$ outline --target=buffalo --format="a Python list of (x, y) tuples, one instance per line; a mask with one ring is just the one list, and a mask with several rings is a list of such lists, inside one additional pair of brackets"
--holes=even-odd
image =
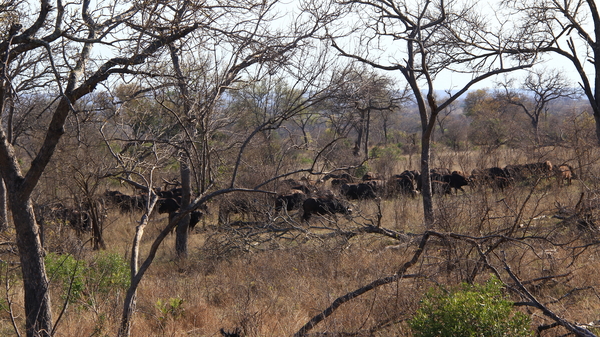
[(276, 197), (275, 204), (275, 210), (278, 212), (285, 208), (288, 211), (299, 209), (302, 205), (304, 201), (307, 197), (306, 193), (300, 190), (293, 190), (286, 194), (281, 194)]
[(354, 178), (349, 174), (348, 173), (336, 174), (331, 173), (326, 175), (321, 179), (324, 181), (326, 181), (330, 179), (345, 179), (349, 181), (349, 182), (353, 182)]
[(420, 180), (420, 173), (417, 171), (408, 171), (408, 170), (397, 175), (393, 175), (388, 182), (388, 193), (391, 195), (403, 194), (412, 196), (414, 197), (418, 193), (417, 190), (418, 181)]
[(460, 190), (464, 192), (463, 188), (461, 187), (469, 185), (470, 181), (465, 175), (465, 174), (459, 171), (454, 171), (449, 175), (444, 175), (444, 181), (448, 183), (451, 189), (454, 189), (457, 193), (459, 189)]
[(129, 196), (118, 191), (109, 191), (111, 190), (105, 192), (104, 196), (110, 202), (117, 206), (122, 213), (131, 212), (137, 210), (141, 210), (145, 209), (148, 201), (148, 198), (146, 194)]
[(303, 217), (302, 217), (304, 221), (309, 221), (313, 213), (314, 214), (320, 215), (333, 214), (350, 214), (353, 210), (342, 202), (342, 201), (335, 198), (312, 197), (306, 199), (303, 204)]
[(162, 214), (167, 213), (173, 213), (179, 210), (180, 206), (180, 202), (173, 198), (159, 198), (157, 202), (157, 206), (158, 213)]
[[(199, 222), (200, 220), (204, 215), (205, 214), (201, 211), (193, 211), (188, 215), (190, 215), (190, 219), (188, 225), (188, 231), (192, 231)], [(179, 214), (178, 212), (172, 212), (174, 213), (169, 213), (169, 220), (170, 220)]]
[(363, 181), (378, 180), (379, 178), (372, 172), (367, 172), (367, 173), (363, 175), (362, 179)]
[[(464, 192), (463, 188), (461, 187), (469, 185), (470, 179), (465, 176), (463, 172), (457, 171), (450, 172), (449, 170), (445, 169), (432, 169), (430, 175), (432, 187), (432, 192), (435, 194), (451, 194), (454, 189), (457, 193), (459, 189)], [(419, 189), (420, 189), (420, 184), (418, 185)]]
[(300, 180), (290, 179), (282, 181), (287, 184), (291, 190), (300, 190), (306, 194), (310, 194), (318, 192), (318, 185), (323, 181), (314, 181), (306, 177), (302, 177)]
[(446, 175), (450, 175), (451, 173), (452, 172), (448, 169), (446, 168), (432, 168), (434, 169), (430, 169), (430, 173), (433, 174)]
[(180, 199), (183, 194), (183, 190), (180, 186), (179, 188), (174, 188), (169, 190), (163, 191), (161, 190), (157, 190), (156, 193), (159, 198), (163, 198), (167, 199), (171, 198), (172, 199)]
[[(176, 188), (168, 191), (158, 191), (157, 194), (160, 197), (157, 201), (157, 210), (159, 214), (169, 213), (169, 219), (171, 219), (179, 214), (180, 206), (181, 205), (182, 189), (180, 188)], [(195, 227), (207, 210), (207, 206), (203, 204), (199, 207), (204, 211), (198, 210), (190, 212), (190, 220), (187, 228), (191, 231)]]
[(341, 187), (344, 184), (348, 184), (353, 183), (356, 181), (355, 180), (350, 174), (346, 173), (341, 173), (343, 174), (329, 174), (325, 175), (322, 179), (324, 181), (331, 179), (331, 186), (335, 188)]
[(502, 190), (510, 185), (514, 180), (505, 169), (497, 167), (491, 167), (493, 168), (481, 169), (474, 169), (470, 177), (470, 181), (477, 186), (490, 186), (495, 189), (499, 189)]
[(350, 200), (363, 199), (373, 199), (377, 197), (376, 190), (373, 184), (370, 184), (366, 182), (358, 183), (344, 184), (341, 186), (340, 193), (348, 199)]
[(72, 228), (79, 234), (89, 230), (91, 227), (91, 217), (89, 212), (85, 210), (78, 210), (73, 208), (67, 207), (60, 203), (57, 203), (52, 205), (41, 205), (34, 207), (35, 211), (36, 220), (43, 228), (47, 223), (59, 221), (63, 224), (68, 225)]
[(439, 195), (452, 194), (451, 185), (447, 182), (439, 180), (431, 180), (432, 193), (435, 195)]
[(516, 181), (521, 181), (526, 180), (532, 178), (536, 179), (539, 178), (547, 178), (553, 175), (553, 164), (549, 161), (544, 161), (546, 162), (533, 163), (518, 165), (507, 165), (504, 169), (508, 177)]

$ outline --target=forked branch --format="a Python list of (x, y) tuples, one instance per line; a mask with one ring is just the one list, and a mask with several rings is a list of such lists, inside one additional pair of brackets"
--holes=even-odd
[(331, 315), (343, 304), (359, 296), (383, 285), (391, 283), (403, 278), (411, 278), (418, 277), (418, 274), (412, 275), (405, 275), (406, 271), (416, 263), (420, 257), (427, 243), (431, 233), (429, 232), (425, 232), (418, 247), (415, 251), (411, 259), (405, 263), (401, 267), (394, 275), (378, 279), (362, 287), (337, 298), (330, 306), (307, 322), (299, 331), (294, 334), (294, 337), (300, 337), (304, 336), (319, 323)]

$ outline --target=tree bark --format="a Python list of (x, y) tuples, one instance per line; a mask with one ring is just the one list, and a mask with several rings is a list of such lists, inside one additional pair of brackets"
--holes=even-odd
[[(118, 337), (126, 337), (130, 336), (131, 330), (131, 321), (136, 305), (137, 288), (142, 278), (147, 267), (140, 271), (139, 264), (140, 247), (145, 228), (149, 219), (149, 214), (151, 214), (157, 202), (158, 198), (154, 193), (150, 193), (147, 208), (147, 213), (143, 215), (139, 224), (136, 228), (136, 233), (133, 241), (131, 258), (130, 263), (131, 284), (126, 293), (120, 327), (119, 325)], [(156, 240), (162, 241), (168, 231), (166, 228)], [(169, 217), (169, 224), (171, 224), (171, 217)]]
[(10, 183), (7, 186), (9, 191), (10, 201), (17, 237), (17, 245), (19, 252), (23, 282), (25, 302), (26, 326), (26, 334), (28, 337), (51, 336), (52, 330), (52, 319), (51, 304), (48, 289), (48, 279), (45, 271), (44, 258), (44, 254), (39, 234), (39, 228), (36, 223), (32, 204), (29, 198), (22, 198), (17, 191), (20, 184)]
[(9, 226), (8, 219), (8, 207), (7, 196), (6, 185), (0, 174), (0, 232), (2, 232), (7, 230)]
[(428, 132), (424, 132), (421, 141), (421, 181), (422, 185), (421, 192), (423, 200), (424, 224), (426, 229), (432, 229), (435, 221), (435, 217), (433, 209), (433, 196), (431, 184), (430, 167), (429, 158), (430, 160), (430, 141)]
[(23, 281), (26, 323), (26, 333), (27, 337), (50, 336), (53, 328), (51, 305), (48, 289), (48, 280), (45, 269), (43, 247), (40, 235), (40, 228), (36, 221), (31, 198), (31, 193), (38, 182), (53, 153), (60, 138), (64, 132), (63, 126), (67, 115), (70, 110), (68, 102), (65, 97), (59, 104), (55, 111), (43, 144), (25, 176), (22, 175), (19, 163), (13, 147), (9, 142), (4, 132), (0, 130), (0, 170), (5, 180), (9, 204), (15, 226), (17, 246), (19, 251)]
[[(176, 241), (175, 243), (176, 253), (179, 258), (186, 258), (188, 254), (188, 231), (190, 219), (190, 214), (188, 213), (178, 223), (176, 230)], [(191, 176), (188, 157), (184, 157), (180, 163), (180, 173), (182, 184), (182, 197), (180, 209), (186, 209), (190, 203), (191, 195)]]

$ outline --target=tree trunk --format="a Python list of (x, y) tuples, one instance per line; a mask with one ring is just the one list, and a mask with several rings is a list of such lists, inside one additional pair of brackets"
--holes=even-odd
[(0, 232), (6, 231), (7, 230), (9, 226), (8, 219), (8, 210), (7, 195), (6, 186), (3, 179), (2, 179), (0, 175)]
[[(142, 279), (147, 268), (139, 268), (139, 263), (140, 247), (145, 228), (149, 220), (149, 214), (151, 214), (156, 204), (158, 197), (154, 194), (150, 192), (147, 208), (147, 213), (143, 215), (139, 224), (136, 228), (136, 232), (133, 241), (130, 265), (131, 284), (126, 293), (121, 321), (117, 336), (120, 337), (126, 337), (130, 336), (131, 330), (131, 322), (136, 306), (136, 300), (137, 288)], [(156, 240), (162, 240), (166, 234), (162, 232)], [(171, 213), (169, 219), (169, 225), (171, 222)], [(155, 249), (154, 251), (149, 254), (155, 254)]]
[(369, 138), (370, 124), (370, 109), (367, 109), (366, 123), (365, 132), (365, 142), (364, 146), (365, 156), (365, 160), (368, 160), (369, 156), (368, 149)]
[(423, 201), (424, 219), (425, 229), (432, 229), (435, 220), (433, 208), (433, 201), (430, 172), (430, 167), (429, 163), (430, 157), (430, 134), (424, 131), (421, 141), (422, 145), (421, 156), (421, 178), (422, 186), (421, 190)]
[(360, 154), (362, 142), (363, 130), (363, 124), (362, 119), (359, 125), (358, 125), (356, 129), (357, 133), (357, 137), (355, 143), (355, 145), (353, 151), (353, 155), (355, 156), (359, 156)]
[(23, 279), (23, 285), (24, 291), (27, 335), (28, 337), (51, 336), (52, 330), (52, 322), (51, 305), (48, 290), (48, 279), (45, 271), (44, 258), (44, 254), (39, 234), (39, 228), (36, 223), (32, 204), (30, 199), (20, 199), (18, 193), (14, 188), (16, 184), (9, 183), (7, 187), (9, 191), (11, 209), (15, 226)]
[(534, 134), (535, 140), (534, 138), (535, 144), (535, 146), (539, 146), (540, 144), (539, 125), (539, 120), (534, 119), (533, 121), (532, 119), (532, 123), (534, 130)]
[[(14, 149), (8, 141), (5, 133), (0, 129), (0, 168), (5, 181), (9, 207), (13, 217), (13, 221), (16, 233), (16, 242), (19, 253), (21, 269), (23, 280), (26, 333), (26, 337), (51, 336), (53, 323), (50, 297), (48, 291), (48, 280), (45, 269), (44, 258), (44, 252), (40, 235), (40, 229), (36, 221), (30, 195), (38, 181), (52, 154), (64, 130), (61, 126), (68, 111), (68, 106), (61, 103), (57, 108), (49, 128), (43, 145), (27, 171), (27, 176), (23, 177)], [(59, 110), (66, 106), (66, 110)]]
[[(175, 247), (176, 253), (179, 258), (186, 258), (188, 251), (188, 230), (190, 218), (189, 213), (179, 221), (176, 230), (176, 236)], [(184, 157), (180, 163), (180, 172), (182, 184), (182, 197), (180, 209), (184, 209), (190, 204), (191, 194), (191, 176), (188, 157)]]

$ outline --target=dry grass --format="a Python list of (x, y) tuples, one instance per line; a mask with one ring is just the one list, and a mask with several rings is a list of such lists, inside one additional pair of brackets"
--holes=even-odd
[[(356, 211), (351, 221), (341, 216), (331, 223), (316, 219), (312, 223), (313, 228), (297, 223), (310, 234), (296, 231), (296, 239), (277, 239), (271, 233), (260, 236), (265, 242), (253, 245), (241, 229), (216, 229), (216, 210), (207, 218), (190, 237), (190, 256), (185, 262), (174, 259), (174, 235), (165, 241), (152, 267), (140, 286), (132, 336), (219, 336), (219, 329), (232, 330), (239, 327), (245, 336), (290, 336), (313, 316), (331, 304), (333, 300), (378, 278), (391, 275), (415, 253), (416, 241), (401, 242), (375, 234), (361, 234), (348, 239), (342, 236), (324, 236), (337, 230), (349, 231), (365, 224), (377, 224), (377, 201), (362, 201), (355, 204)], [(599, 181), (595, 175), (588, 175), (570, 186), (559, 187), (553, 180), (522, 183), (502, 191), (487, 189), (469, 189), (464, 193), (436, 199), (436, 230), (477, 237), (503, 234), (515, 239), (499, 242), (495, 240), (479, 241), (483, 250), (497, 243), (488, 261), (509, 284), (510, 280), (503, 268), (504, 260), (536, 296), (558, 314), (572, 321), (591, 322), (600, 319), (599, 281), (596, 270), (600, 269), (599, 233), (555, 217), (559, 212), (558, 207), (574, 208), (583, 192), (588, 200), (595, 199)], [(315, 329), (322, 332), (365, 332), (365, 336), (411, 336), (405, 322), (417, 307), (421, 294), (435, 284), (455, 284), (466, 280), (483, 281), (489, 277), (490, 270), (481, 267), (479, 257), (473, 245), (465, 240), (435, 237), (430, 241), (422, 258), (408, 273), (423, 275), (383, 286), (345, 304)], [(102, 336), (115, 334), (121, 312), (122, 294), (114, 292), (93, 305), (76, 303), (69, 306), (57, 329), (56, 336)], [(380, 201), (382, 227), (404, 233), (423, 233), (421, 198), (402, 197)], [(467, 171), (472, 168), (528, 161), (535, 153), (512, 151), (501, 156), (484, 157), (474, 152), (436, 157), (436, 165)], [(110, 250), (127, 257), (139, 214), (122, 214), (115, 211), (106, 218), (105, 241)], [(65, 228), (52, 227), (47, 230), (47, 248), (91, 260), (95, 252), (88, 251), (88, 245)], [(21, 331), (23, 322), (22, 301), (18, 278), (14, 276), (12, 286), (8, 292)], [(143, 243), (145, 252), (166, 221), (165, 217), (156, 216), (148, 225)], [(537, 310), (520, 308), (532, 317), (535, 325), (552, 323)], [(7, 314), (2, 313), (0, 336), (14, 335)], [(55, 314), (61, 310), (60, 288), (53, 287)], [(544, 332), (542, 336), (556, 336), (566, 333), (559, 328)], [(171, 299), (182, 299), (182, 305), (171, 308), (166, 304)], [(586, 173), (598, 167), (595, 161), (587, 160)], [(3, 260), (15, 260), (14, 255), (3, 254)], [(522, 300), (510, 292), (516, 302)], [(8, 273), (17, 274), (16, 266)], [(536, 158), (545, 159), (550, 155), (542, 155)]]

